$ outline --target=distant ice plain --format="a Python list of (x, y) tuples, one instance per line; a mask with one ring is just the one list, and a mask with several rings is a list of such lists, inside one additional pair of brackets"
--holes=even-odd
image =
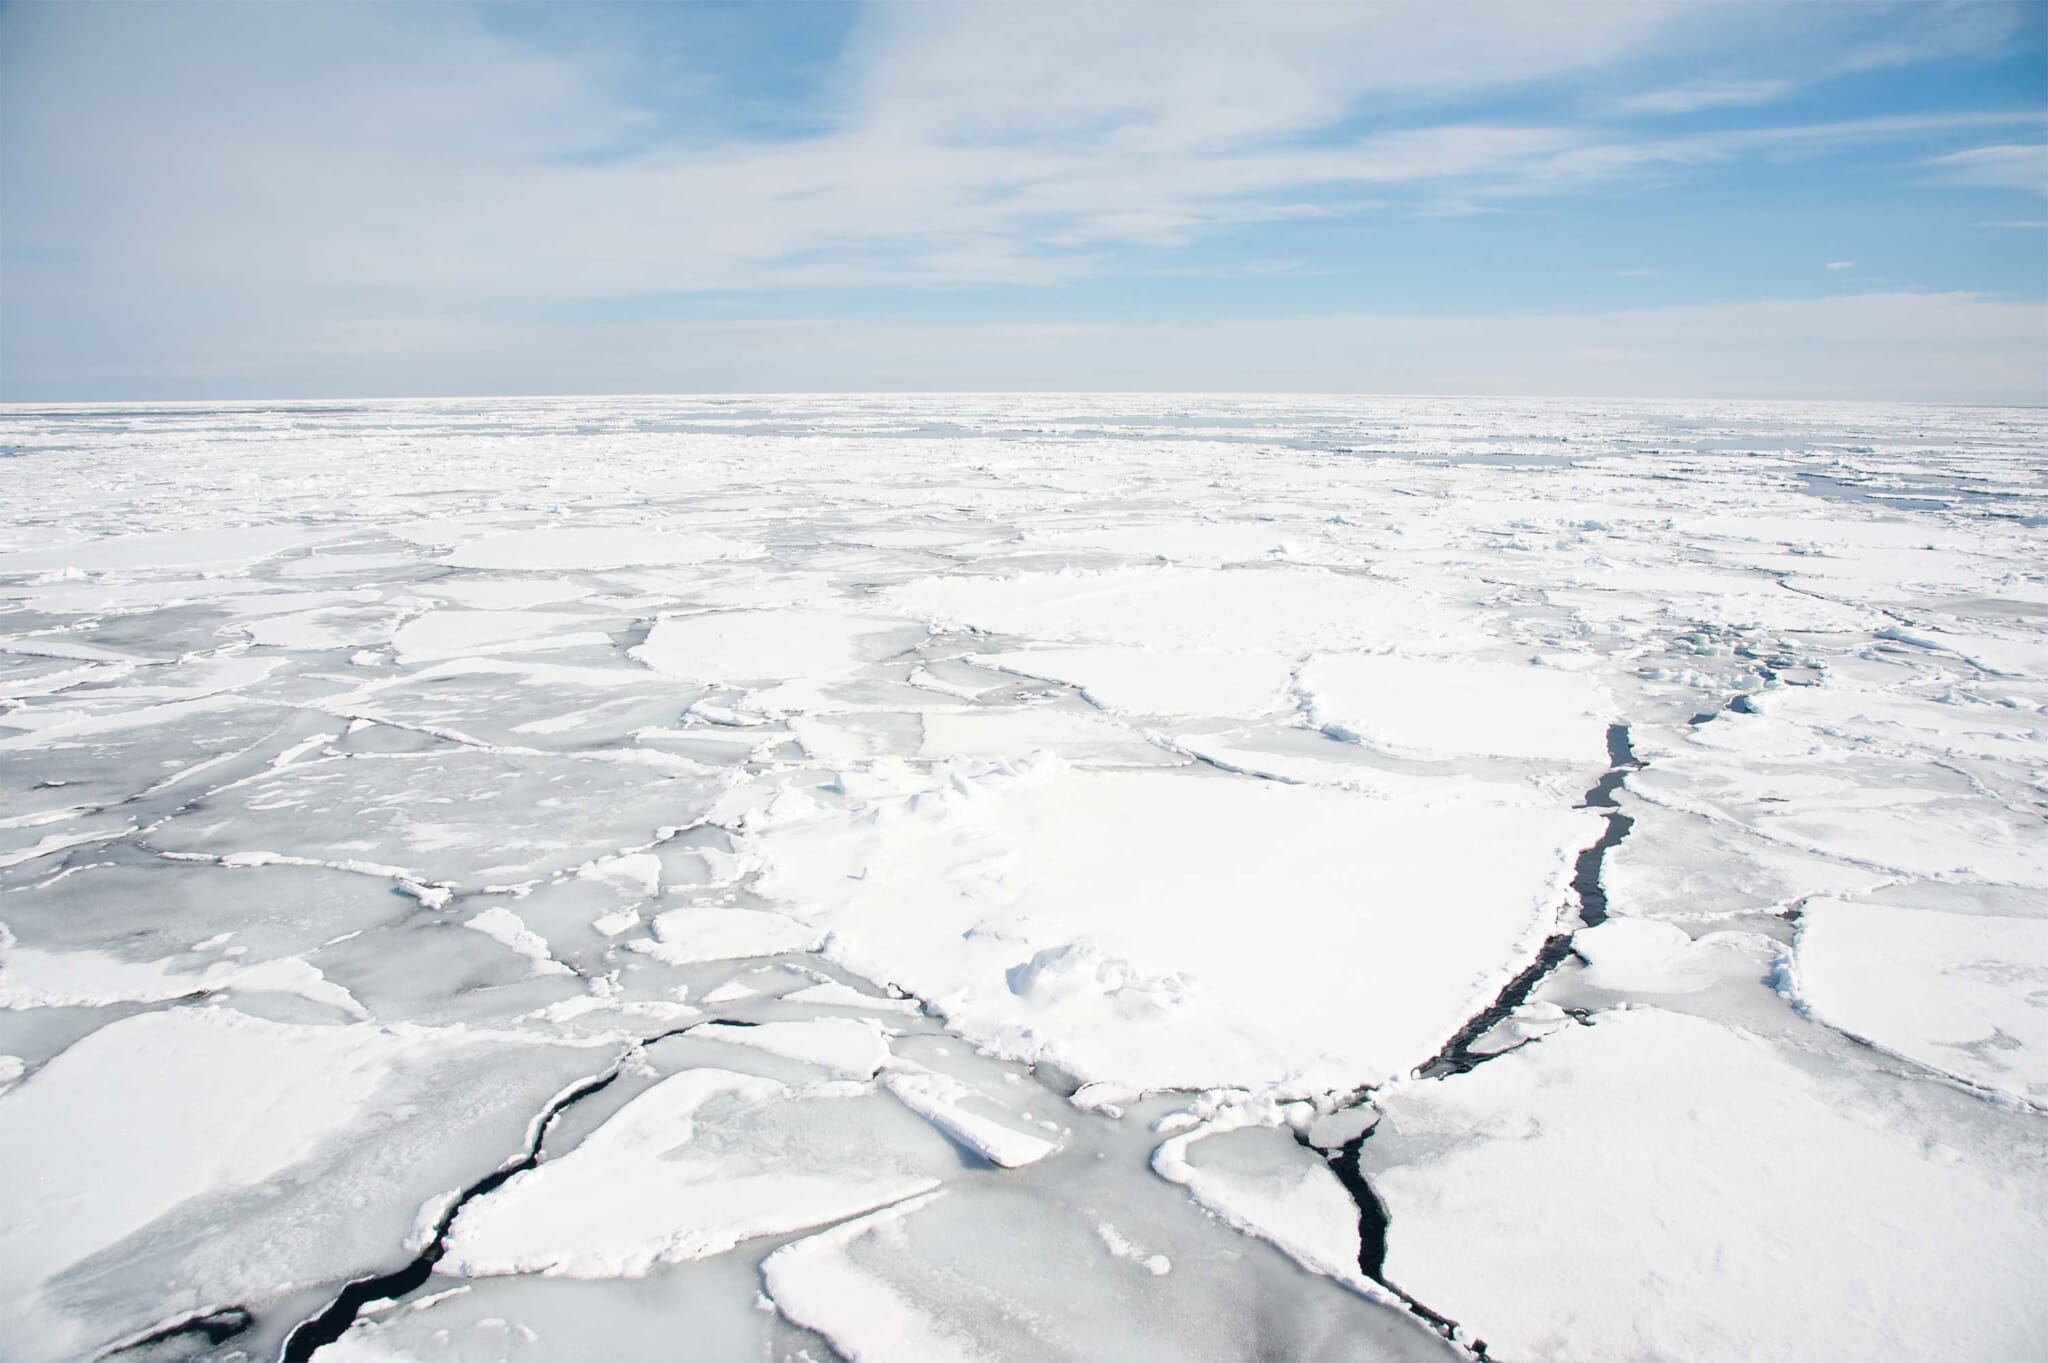
[(1294, 1357), (1554, 1359), (2004, 1359), (2048, 1356), (2048, 421), (2039, 410), (1907, 406), (1093, 396), (499, 400), (0, 409), (0, 1168), (0, 1357), (273, 1358), (353, 1280), (419, 1265), (424, 1281), (289, 1345), (323, 1359)]

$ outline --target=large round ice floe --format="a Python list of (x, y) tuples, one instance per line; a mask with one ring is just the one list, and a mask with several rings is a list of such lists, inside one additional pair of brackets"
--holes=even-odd
[(765, 828), (752, 840), (767, 869), (758, 887), (830, 934), (825, 951), (872, 978), (890, 981), (938, 1004), (954, 1028), (1011, 1056), (1054, 1060), (1082, 1076), (1144, 1087), (1285, 1086), (1311, 1092), (1378, 1081), (1427, 1059), (1522, 963), (1555, 921), (1576, 851), (1599, 834), (1596, 815), (1469, 800), (1402, 804), (1344, 791), (1181, 771), (1100, 772), (1047, 763), (951, 779), (948, 785), (853, 812), (826, 809)]

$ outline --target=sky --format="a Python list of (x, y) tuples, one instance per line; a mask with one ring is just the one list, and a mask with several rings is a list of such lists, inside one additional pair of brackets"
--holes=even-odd
[(1534, 3), (1046, 3), (458, 4), (14, 3), (0, 5), (0, 400), (18, 402), (577, 393), (1122, 390), (1812, 398), (2048, 403), (2048, 3)]

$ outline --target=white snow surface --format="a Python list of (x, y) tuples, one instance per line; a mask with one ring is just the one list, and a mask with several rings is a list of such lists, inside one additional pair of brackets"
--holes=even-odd
[(674, 910), (658, 915), (649, 923), (654, 939), (631, 942), (630, 949), (676, 965), (773, 955), (812, 948), (820, 934), (783, 915), (759, 910), (708, 906)]
[[(832, 958), (931, 1000), (966, 1036), (1020, 1060), (1053, 1060), (1080, 1077), (1142, 1087), (1280, 1086), (1305, 1094), (1385, 1079), (1423, 1061), (1501, 986), (1551, 927), (1576, 846), (1598, 835), (1589, 815), (1466, 802), (1433, 809), (1397, 806), (1341, 791), (1189, 773), (1092, 773), (1046, 759), (1023, 767), (955, 775), (946, 787), (880, 802), (853, 820), (833, 815), (775, 825), (751, 840), (766, 868), (758, 888), (829, 933)], [(1485, 860), (1458, 855), (1476, 837), (1490, 849)]]
[[(96, 1032), (58, 1058), (0, 1107), (0, 1146), (11, 1168), (33, 1167), (60, 1145), (67, 1159), (14, 1189), (0, 1221), (0, 1276), (18, 1291), (116, 1241), (197, 1192), (260, 1183), (339, 1132), (383, 1084), (406, 1044), (379, 1029), (285, 1026), (225, 1010), (201, 1009), (142, 1014)], [(139, 1113), (178, 1114), (180, 1121), (152, 1121), (145, 1141), (120, 1124), (98, 1120), (110, 1105)], [(207, 1083), (212, 1112), (196, 1111), (181, 1097), (195, 1082)], [(261, 1103), (266, 1120), (251, 1123), (237, 1108)]]
[(630, 525), (602, 527), (572, 525), (512, 531), (490, 535), (461, 545), (444, 561), (461, 568), (524, 571), (557, 571), (571, 569), (613, 569), (644, 565), (690, 564), (729, 557), (746, 552), (740, 544), (708, 534)]
[(718, 612), (659, 620), (644, 642), (631, 650), (633, 656), (660, 673), (704, 681), (744, 681), (845, 674), (859, 667), (867, 641), (888, 631), (894, 621), (871, 621), (825, 610), (763, 609)]
[[(0, 1356), (81, 1359), (235, 1305), (250, 1324), (216, 1346), (191, 1329), (146, 1351), (272, 1357), (352, 1279), (399, 1270), (454, 1215), (446, 1256), (404, 1302), (373, 1305), (321, 1356), (417, 1358), (749, 1357), (1444, 1358), (1439, 1318), (1499, 1359), (2040, 1357), (2048, 1106), (2048, 581), (2041, 411), (1869, 405), (1223, 397), (872, 395), (6, 408), (0, 419), (0, 1161)], [(1347, 1147), (1392, 1215), (1382, 1284), (1359, 1266), (1359, 1214), (1326, 1157)]]
[(835, 1221), (930, 1190), (937, 1181), (906, 1171), (876, 1170), (861, 1151), (841, 1148), (830, 1107), (860, 1100), (860, 1091), (829, 1084), (806, 1089), (707, 1067), (674, 1075), (642, 1094), (562, 1158), (515, 1176), (500, 1189), (464, 1209), (451, 1235), (446, 1271), (468, 1276), (542, 1271), (576, 1277), (641, 1276), (656, 1264), (720, 1254), (742, 1240)]
[(2048, 1345), (2048, 1319), (2035, 1309), (2035, 1286), (2048, 1271), (2048, 1193), (2041, 1131), (2027, 1132), (2016, 1163), (2004, 1150), (1972, 1149), (1969, 1128), (1928, 1130), (1840, 1076), (1813, 1075), (1795, 1054), (1709, 1021), (1635, 1008), (1566, 1029), (1449, 1080), (1417, 1082), (1386, 1097), (1380, 1126), (1363, 1147), (1363, 1165), (1390, 1214), (1387, 1277), (1461, 1323), (1503, 1357), (1562, 1360), (1899, 1358), (2002, 1359), (2038, 1356)]
[(1311, 717), (1332, 734), (1400, 754), (1429, 758), (1497, 756), (1603, 765), (1605, 733), (1613, 702), (1598, 684), (1578, 673), (1452, 658), (1417, 658), (1393, 654), (1350, 654), (1318, 657), (1302, 670), (1298, 684)]
[(1797, 987), (1801, 1002), (1824, 1021), (1929, 1067), (2048, 1108), (2048, 912), (2035, 918), (1953, 913), (1816, 899), (1805, 906), (1797, 940)]
[(1108, 710), (1132, 714), (1257, 716), (1291, 708), (1285, 694), (1293, 662), (1285, 654), (1105, 645), (978, 655), (973, 661), (1002, 671), (1060, 682), (1076, 687), (1095, 704)]

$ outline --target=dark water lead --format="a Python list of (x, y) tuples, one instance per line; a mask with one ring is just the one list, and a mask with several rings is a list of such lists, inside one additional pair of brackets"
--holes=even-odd
[(402, 1298), (425, 1284), (445, 1251), (445, 1240), (458, 1214), (468, 1202), (495, 1190), (516, 1174), (536, 1167), (549, 1128), (564, 1110), (611, 1085), (621, 1071), (616, 1067), (564, 1093), (545, 1113), (523, 1158), (498, 1170), (463, 1190), (442, 1213), (428, 1242), (411, 1261), (395, 1271), (349, 1282), (325, 1309), (296, 1326), (286, 1338), (280, 1357), (283, 1363), (307, 1363), (318, 1349), (339, 1339), (354, 1322), (362, 1309), (372, 1303)]
[[(1615, 795), (1630, 772), (1645, 765), (1633, 752), (1627, 724), (1610, 724), (1605, 737), (1610, 766), (1587, 791), (1580, 807), (1607, 810), (1601, 837), (1578, 853), (1571, 882), (1582, 926), (1592, 927), (1607, 920), (1608, 903), (1602, 880), (1605, 855), (1628, 836), (1634, 821), (1618, 809)], [(1525, 1003), (1537, 985), (1573, 953), (1571, 930), (1548, 936), (1533, 960), (1508, 983), (1485, 1009), (1471, 1017), (1437, 1054), (1417, 1071), (1425, 1077), (1438, 1078), (1465, 1072), (1497, 1053), (1474, 1053), (1471, 1048), (1484, 1035)]]
[[(1361, 1151), (1375, 1128), (1370, 1127), (1340, 1147), (1319, 1151), (1358, 1209), (1359, 1270), (1401, 1299), (1409, 1311), (1455, 1345), (1482, 1359), (1489, 1357), (1485, 1341), (1467, 1337), (1458, 1323), (1415, 1299), (1384, 1275), (1391, 1216), (1363, 1173)], [(1645, 765), (1633, 752), (1627, 724), (1610, 724), (1605, 735), (1609, 766), (1586, 793), (1580, 807), (1608, 810), (1602, 835), (1578, 854), (1572, 884), (1582, 926), (1593, 926), (1607, 919), (1607, 900), (1601, 880), (1605, 854), (1626, 837), (1634, 822), (1618, 809), (1615, 796), (1629, 772)], [(1421, 1077), (1438, 1079), (1464, 1073), (1502, 1052), (1474, 1053), (1472, 1046), (1525, 1002), (1538, 984), (1572, 954), (1572, 931), (1549, 935), (1535, 956), (1481, 1011), (1470, 1018), (1436, 1055), (1416, 1071)], [(1306, 1135), (1296, 1137), (1306, 1146)]]
[[(403, 1298), (425, 1284), (445, 1251), (445, 1240), (458, 1214), (469, 1201), (495, 1191), (514, 1175), (537, 1167), (548, 1132), (562, 1112), (611, 1085), (623, 1070), (625, 1056), (610, 1069), (569, 1090), (543, 1113), (529, 1148), (518, 1162), (505, 1166), (461, 1191), (441, 1216), (427, 1245), (409, 1263), (391, 1272), (350, 1281), (325, 1309), (295, 1327), (285, 1340), (279, 1363), (307, 1363), (318, 1349), (339, 1339), (354, 1322), (363, 1308), (373, 1303)], [(713, 1024), (741, 1027), (758, 1026), (752, 1021), (714, 1016), (642, 1038), (629, 1049), (628, 1055), (666, 1039)]]
[[(1337, 1148), (1317, 1151), (1358, 1208), (1359, 1250), (1357, 1263), (1361, 1273), (1399, 1298), (1409, 1312), (1428, 1325), (1445, 1340), (1479, 1358), (1488, 1358), (1486, 1342), (1465, 1336), (1461, 1324), (1418, 1301), (1385, 1276), (1389, 1214), (1363, 1174), (1360, 1159), (1362, 1146), (1371, 1133), (1371, 1128)], [(1303, 1133), (1296, 1133), (1297, 1142), (1314, 1150)]]

